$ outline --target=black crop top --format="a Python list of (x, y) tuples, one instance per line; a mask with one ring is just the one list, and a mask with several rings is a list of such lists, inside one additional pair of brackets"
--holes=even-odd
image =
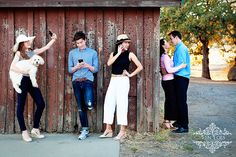
[(129, 71), (130, 60), (129, 59), (129, 54), (130, 52), (128, 51), (126, 52), (124, 52), (120, 54), (120, 55), (115, 61), (112, 65), (112, 74), (114, 74), (119, 75), (123, 73), (123, 70), (125, 70)]

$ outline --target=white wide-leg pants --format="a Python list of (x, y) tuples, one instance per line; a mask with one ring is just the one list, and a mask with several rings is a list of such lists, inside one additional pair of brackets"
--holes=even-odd
[(116, 108), (117, 112), (117, 124), (120, 125), (127, 125), (127, 121), (128, 105), (128, 95), (130, 87), (130, 82), (128, 77), (126, 76), (121, 76), (117, 77), (111, 77), (110, 83), (105, 97), (104, 110), (104, 120), (103, 122), (107, 124), (113, 124), (114, 114)]

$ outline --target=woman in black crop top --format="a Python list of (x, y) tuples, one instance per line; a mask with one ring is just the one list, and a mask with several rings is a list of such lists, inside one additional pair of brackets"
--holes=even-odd
[[(118, 135), (113, 139), (117, 140), (122, 139), (126, 137), (127, 116), (128, 110), (128, 96), (130, 85), (129, 81), (129, 77), (132, 77), (139, 73), (143, 68), (143, 67), (138, 59), (134, 53), (129, 50), (130, 41), (129, 37), (125, 34), (120, 34), (117, 38), (115, 49), (115, 51), (111, 53), (109, 59), (107, 63), (108, 66), (112, 65), (112, 75), (108, 89), (106, 95), (104, 105), (104, 119), (103, 121), (106, 125), (106, 129), (102, 135), (99, 137), (103, 138), (107, 137), (111, 137), (113, 136), (113, 132), (111, 126), (113, 123), (115, 109), (116, 109), (117, 115), (117, 124), (120, 125), (120, 131)], [(127, 72), (129, 71), (129, 67), (131, 60), (138, 67), (131, 73)]]

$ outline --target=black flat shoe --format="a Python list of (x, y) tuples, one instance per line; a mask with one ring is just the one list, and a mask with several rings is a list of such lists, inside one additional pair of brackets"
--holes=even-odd
[(188, 133), (188, 129), (181, 127), (178, 128), (178, 129), (171, 131), (174, 133)]
[(175, 121), (172, 125), (177, 128), (181, 126), (176, 122)]

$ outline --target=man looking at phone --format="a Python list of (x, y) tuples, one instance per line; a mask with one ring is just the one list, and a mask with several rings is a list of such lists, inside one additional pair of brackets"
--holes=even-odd
[(75, 33), (73, 40), (76, 44), (76, 48), (71, 50), (69, 53), (68, 62), (68, 70), (72, 75), (72, 84), (74, 92), (75, 97), (77, 102), (79, 115), (81, 124), (81, 133), (78, 138), (81, 140), (85, 139), (88, 135), (89, 134), (88, 121), (87, 114), (87, 110), (92, 110), (93, 108), (94, 101), (93, 88), (93, 84), (94, 78), (93, 73), (96, 73), (98, 70), (98, 59), (97, 52), (94, 50), (86, 46), (86, 38), (85, 34), (81, 31)]

